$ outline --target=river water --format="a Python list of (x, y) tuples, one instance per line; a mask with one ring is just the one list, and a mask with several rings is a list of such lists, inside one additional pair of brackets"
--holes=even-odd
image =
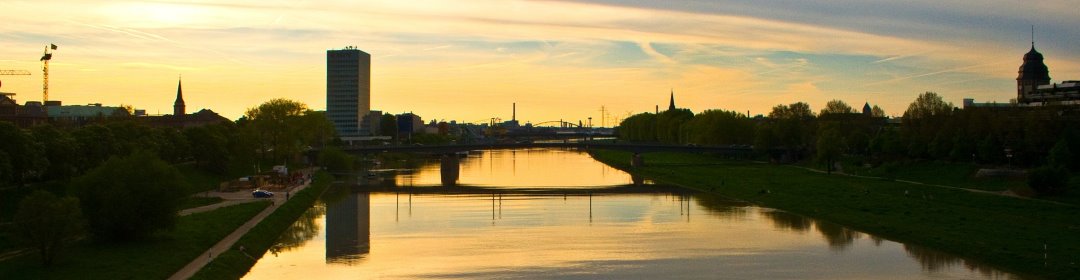
[(444, 186), (438, 160), (414, 164), (385, 163), (396, 168), (375, 169), (371, 175), (357, 175), (357, 183), (335, 185), (279, 238), (278, 245), (258, 261), (244, 279), (685, 279), (1010, 279), (1016, 277), (983, 265), (926, 248), (894, 242), (829, 223), (713, 195), (643, 181), (591, 159), (586, 153), (566, 150), (534, 149), (483, 151), (461, 159), (457, 184)]

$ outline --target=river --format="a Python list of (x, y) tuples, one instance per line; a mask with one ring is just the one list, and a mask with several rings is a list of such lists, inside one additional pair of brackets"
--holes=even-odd
[(373, 171), (371, 176), (361, 173), (354, 184), (336, 184), (279, 238), (278, 245), (258, 261), (244, 279), (633, 279), (1011, 279), (1016, 277), (984, 265), (923, 247), (886, 240), (834, 224), (713, 195), (649, 182), (597, 162), (581, 151), (545, 149), (482, 151), (461, 159), (456, 184), (444, 185), (440, 162), (433, 160), (416, 164), (387, 163)]

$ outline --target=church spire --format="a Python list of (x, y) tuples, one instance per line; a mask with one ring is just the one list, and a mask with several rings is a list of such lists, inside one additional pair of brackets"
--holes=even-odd
[(182, 80), (178, 78), (178, 82), (176, 98), (174, 102), (174, 116), (182, 116), (186, 114), (186, 108), (185, 103), (183, 99), (182, 92)]
[(672, 111), (676, 109), (674, 99), (673, 88), (671, 91), (670, 101), (668, 110)]

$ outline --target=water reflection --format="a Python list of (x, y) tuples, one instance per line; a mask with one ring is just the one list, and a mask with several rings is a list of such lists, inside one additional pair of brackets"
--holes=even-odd
[(337, 202), (327, 204), (326, 219), (327, 226), (325, 251), (327, 263), (346, 264), (354, 264), (370, 251), (370, 194), (366, 192), (353, 192), (349, 191), (347, 196)]
[[(837, 278), (860, 279), (887, 278), (1006, 278), (1012, 276), (983, 265), (924, 248), (889, 241), (834, 224), (718, 196), (663, 185), (635, 184), (633, 179), (621, 185), (581, 186), (566, 188), (491, 186), (482, 184), (430, 185), (407, 184), (407, 180), (398, 180), (403, 173), (385, 172), (384, 176), (352, 185), (334, 185), (321, 200), (324, 205), (314, 207), (280, 238), (287, 249), (277, 256), (264, 256), (245, 278), (504, 278), (552, 279), (573, 278), (716, 278), (717, 274), (730, 278)], [(522, 173), (529, 169), (518, 166), (516, 172)], [(422, 173), (426, 176), (441, 176), (437, 173)]]
[(990, 267), (972, 260), (962, 258), (946, 253), (916, 245), (908, 244), (904, 244), (904, 249), (909, 256), (917, 260), (925, 271), (937, 272), (959, 267), (965, 268), (969, 271), (976, 272), (985, 277), (990, 278), (1006, 278), (1012, 276)]
[(813, 224), (813, 220), (804, 216), (782, 211), (777, 211), (763, 211), (762, 214), (772, 222), (773, 226), (779, 229), (787, 230), (804, 233), (810, 230)]
[(524, 149), (520, 150), (496, 150), (470, 154), (465, 158), (445, 157), (419, 162), (411, 161), (386, 163), (377, 170), (380, 174), (393, 174), (392, 179), (397, 186), (443, 186), (464, 185), (494, 187), (526, 187), (567, 188), (624, 185), (634, 183), (629, 174), (597, 162), (583, 152), (570, 149)]
[(290, 251), (303, 246), (309, 241), (316, 237), (321, 229), (319, 220), (326, 214), (326, 207), (322, 204), (316, 204), (303, 213), (296, 221), (281, 234), (274, 246), (270, 247), (271, 253), (275, 254), (286, 251)]

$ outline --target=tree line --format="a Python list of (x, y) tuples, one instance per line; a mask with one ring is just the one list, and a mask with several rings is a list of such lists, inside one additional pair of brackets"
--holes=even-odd
[(685, 108), (656, 113), (642, 113), (625, 118), (617, 129), (619, 139), (626, 141), (700, 145), (747, 145), (776, 161), (817, 160), (828, 164), (841, 157), (853, 158), (862, 163), (876, 165), (887, 162), (909, 160), (939, 160), (994, 165), (1009, 165), (1023, 167), (1059, 167), (1070, 170), (1078, 166), (1078, 161), (1068, 152), (1080, 150), (1080, 109), (1061, 106), (958, 109), (933, 92), (926, 92), (918, 96), (906, 109), (900, 122), (890, 121), (879, 107), (874, 106), (868, 114), (858, 113), (841, 100), (829, 101), (821, 111), (815, 114), (806, 102), (776, 105), (765, 117), (751, 117), (738, 112), (716, 109), (694, 114)]
[[(212, 186), (190, 186), (176, 167), (177, 164), (193, 164), (200, 170), (223, 177), (251, 172), (259, 166), (300, 163), (306, 150), (327, 145), (336, 139), (334, 129), (324, 113), (311, 110), (303, 103), (285, 99), (274, 99), (249, 109), (238, 121), (204, 126), (183, 128), (150, 126), (131, 117), (108, 118), (82, 127), (58, 127), (47, 124), (21, 129), (8, 122), (0, 122), (0, 137), (6, 145), (0, 145), (0, 189), (6, 194), (23, 194), (14, 215), (5, 212), (0, 218), (13, 221), (11, 235), (28, 246), (38, 249), (45, 264), (51, 264), (62, 244), (86, 232), (96, 239), (108, 242), (124, 242), (142, 239), (158, 231), (170, 229), (175, 223), (181, 201), (189, 194), (207, 189)], [(1, 208), (10, 212), (11, 204)], [(48, 189), (44, 185), (61, 186)]]

